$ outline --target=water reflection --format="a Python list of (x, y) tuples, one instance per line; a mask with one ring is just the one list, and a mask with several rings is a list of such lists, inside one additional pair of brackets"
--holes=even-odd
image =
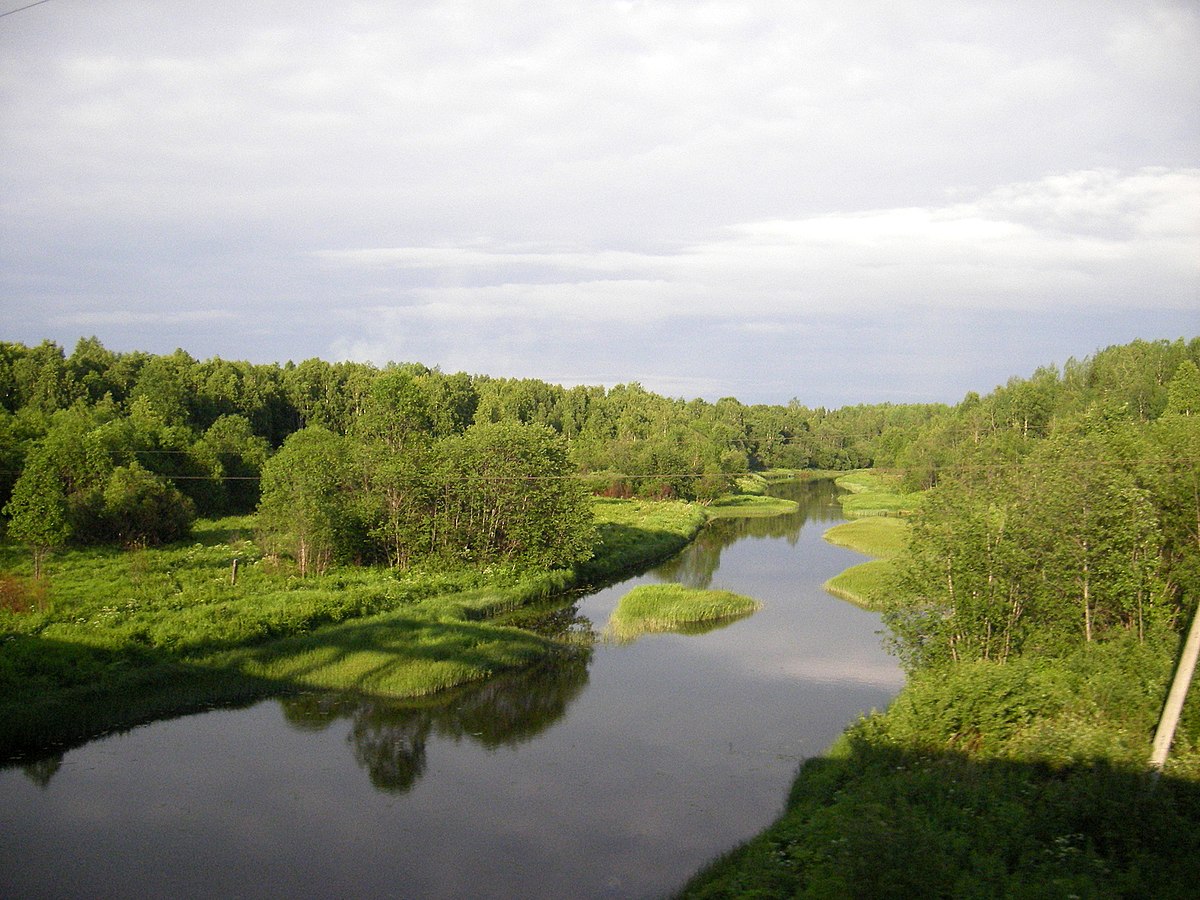
[(653, 574), (665, 581), (676, 582), (698, 589), (709, 589), (720, 566), (722, 550), (745, 538), (760, 539), (784, 539), (792, 547), (796, 546), (804, 526), (810, 521), (836, 523), (843, 518), (833, 498), (841, 492), (830, 480), (805, 482), (787, 482), (772, 486), (770, 495), (794, 501), (799, 505), (794, 512), (775, 516), (744, 518), (723, 518), (713, 520), (684, 552), (655, 568)]
[(426, 748), (431, 735), (477, 743), (489, 749), (515, 746), (537, 737), (558, 721), (587, 684), (591, 647), (577, 647), (565, 651), (532, 668), (497, 676), (481, 684), (460, 689), (423, 702), (389, 700), (375, 697), (310, 692), (279, 700), (286, 722), (299, 731), (322, 731), (341, 718), (351, 720), (347, 736), (359, 765), (367, 770), (372, 785), (383, 792), (404, 793), (413, 787), (426, 769)]
[(52, 778), (62, 766), (64, 754), (61, 752), (41, 758), (21, 766), (23, 772), (31, 781), (43, 789), (47, 787)]

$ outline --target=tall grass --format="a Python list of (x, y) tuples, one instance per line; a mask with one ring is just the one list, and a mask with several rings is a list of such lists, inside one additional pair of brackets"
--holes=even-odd
[(909, 493), (902, 492), (898, 476), (871, 470), (860, 470), (837, 477), (835, 483), (849, 492), (839, 498), (844, 514), (851, 518), (873, 516), (901, 516), (910, 514), (916, 510), (923, 501), (921, 492)]
[(734, 495), (721, 498), (706, 507), (707, 514), (713, 518), (728, 518), (767, 517), (795, 513), (799, 505), (796, 501), (775, 497), (751, 495)]
[(220, 666), (235, 668), (251, 677), (313, 689), (352, 690), (373, 695), (400, 698), (426, 695), (460, 684), (482, 680), (501, 672), (530, 665), (555, 652), (570, 652), (554, 642), (522, 630), (483, 623), (432, 621), (418, 616), (392, 613), (355, 623), (322, 629), (314, 634), (294, 636), (260, 648), (232, 652), (212, 661)]
[(691, 626), (732, 621), (752, 613), (762, 607), (754, 599), (726, 591), (697, 589), (678, 584), (654, 584), (635, 587), (621, 598), (605, 630), (606, 635), (618, 641), (628, 641), (647, 633), (686, 630)]
[(824, 587), (828, 592), (839, 598), (871, 610), (882, 611), (890, 607), (896, 594), (896, 569), (893, 560), (905, 547), (909, 530), (909, 523), (901, 518), (874, 516), (850, 521), (834, 526), (825, 532), (824, 538), (831, 543), (879, 558), (850, 567), (825, 582)]
[(876, 516), (858, 519), (833, 526), (824, 533), (823, 538), (829, 542), (869, 556), (888, 558), (896, 556), (906, 546), (910, 529), (909, 523), (901, 518)]

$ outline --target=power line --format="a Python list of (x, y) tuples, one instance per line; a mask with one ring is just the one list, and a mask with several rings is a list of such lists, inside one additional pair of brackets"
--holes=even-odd
[(25, 6), (5, 12), (0, 13), (0, 18), (6, 17), (32, 8), (51, 1), (49, 0), (36, 0), (36, 1)]

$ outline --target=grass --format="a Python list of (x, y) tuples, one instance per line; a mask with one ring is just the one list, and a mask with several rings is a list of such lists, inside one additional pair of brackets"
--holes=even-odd
[(850, 567), (827, 581), (823, 586), (828, 592), (839, 598), (871, 610), (884, 611), (894, 602), (896, 573), (894, 558), (905, 548), (909, 529), (908, 522), (901, 518), (876, 516), (854, 520), (836, 525), (825, 532), (824, 538), (831, 543), (879, 558)]
[(798, 502), (777, 497), (743, 494), (721, 497), (705, 508), (707, 513), (711, 518), (728, 518), (767, 517), (792, 513), (798, 509)]
[(895, 595), (895, 565), (893, 560), (905, 547), (909, 525), (903, 518), (916, 509), (920, 502), (920, 495), (899, 493), (899, 478), (872, 470), (861, 470), (838, 477), (836, 484), (850, 492), (839, 497), (844, 513), (852, 520), (830, 528), (823, 537), (830, 542), (878, 558), (850, 567), (827, 581), (823, 587), (834, 596), (868, 609), (882, 611), (892, 603)]
[(875, 611), (883, 611), (888, 608), (894, 596), (895, 566), (891, 560), (872, 560), (848, 568), (827, 581), (823, 586), (825, 590), (834, 596), (863, 608)]
[(901, 518), (876, 516), (853, 520), (833, 526), (824, 533), (824, 538), (831, 543), (871, 556), (886, 558), (893, 557), (903, 550), (908, 540), (909, 523)]
[(298, 635), (262, 647), (228, 653), (217, 663), (237, 669), (249, 677), (312, 689), (352, 690), (376, 696), (399, 698), (422, 696), (461, 684), (482, 680), (501, 672), (532, 665), (553, 652), (570, 652), (552, 641), (522, 630), (481, 623), (433, 621), (413, 614), (393, 613), (350, 624), (331, 627), (310, 635)]
[[(499, 622), (505, 616), (587, 585), (602, 583), (674, 555), (702, 529), (706, 513), (690, 504), (598, 499), (595, 506), (599, 537), (593, 558), (575, 570), (521, 571), (510, 569), (425, 566), (399, 573), (388, 569), (345, 566), (318, 577), (301, 578), (290, 561), (263, 557), (252, 540), (252, 517), (198, 521), (191, 540), (168, 547), (125, 551), (109, 548), (69, 549), (51, 559), (46, 582), (32, 583), (27, 552), (9, 542), (0, 543), (0, 570), (5, 574), (0, 639), (0, 758), (27, 756), (168, 715), (304, 688), (345, 689), (391, 697), (419, 697), (578, 649)], [(231, 578), (233, 559), (240, 560), (236, 582)]]
[(583, 584), (598, 584), (614, 580), (627, 573), (645, 568), (674, 556), (696, 537), (707, 521), (707, 516), (700, 507), (679, 501), (657, 501), (596, 498), (593, 505), (598, 537), (593, 558), (579, 566), (577, 572), (579, 582)]
[(910, 514), (916, 510), (922, 501), (921, 492), (905, 493), (900, 490), (899, 477), (874, 470), (860, 470), (839, 476), (834, 483), (850, 492), (839, 499), (845, 513), (849, 518), (875, 516), (901, 516)]
[(751, 598), (721, 590), (703, 590), (676, 584), (657, 584), (637, 586), (621, 598), (606, 628), (606, 633), (618, 641), (628, 641), (647, 633), (671, 631), (692, 632), (692, 627), (725, 623), (749, 615), (762, 606)]

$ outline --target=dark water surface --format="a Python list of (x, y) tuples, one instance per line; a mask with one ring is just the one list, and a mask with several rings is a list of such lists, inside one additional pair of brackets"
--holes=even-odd
[(682, 556), (642, 576), (582, 598), (577, 609), (600, 632), (620, 596), (639, 583), (669, 581), (734, 590), (762, 601), (760, 613), (701, 635), (648, 635), (630, 644), (598, 643), (589, 658), (507, 677), (435, 702), (402, 705), (325, 695), (306, 695), (156, 723), (69, 751), (59, 760), (0, 772), (0, 895), (11, 897), (647, 897), (670, 893), (707, 861), (764, 827), (778, 814), (799, 761), (822, 752), (858, 713), (885, 706), (903, 683), (898, 666), (882, 649), (879, 618), (824, 593), (822, 582), (862, 557), (823, 542), (821, 533), (842, 517), (829, 482), (781, 487), (802, 505), (795, 517), (716, 521)]

